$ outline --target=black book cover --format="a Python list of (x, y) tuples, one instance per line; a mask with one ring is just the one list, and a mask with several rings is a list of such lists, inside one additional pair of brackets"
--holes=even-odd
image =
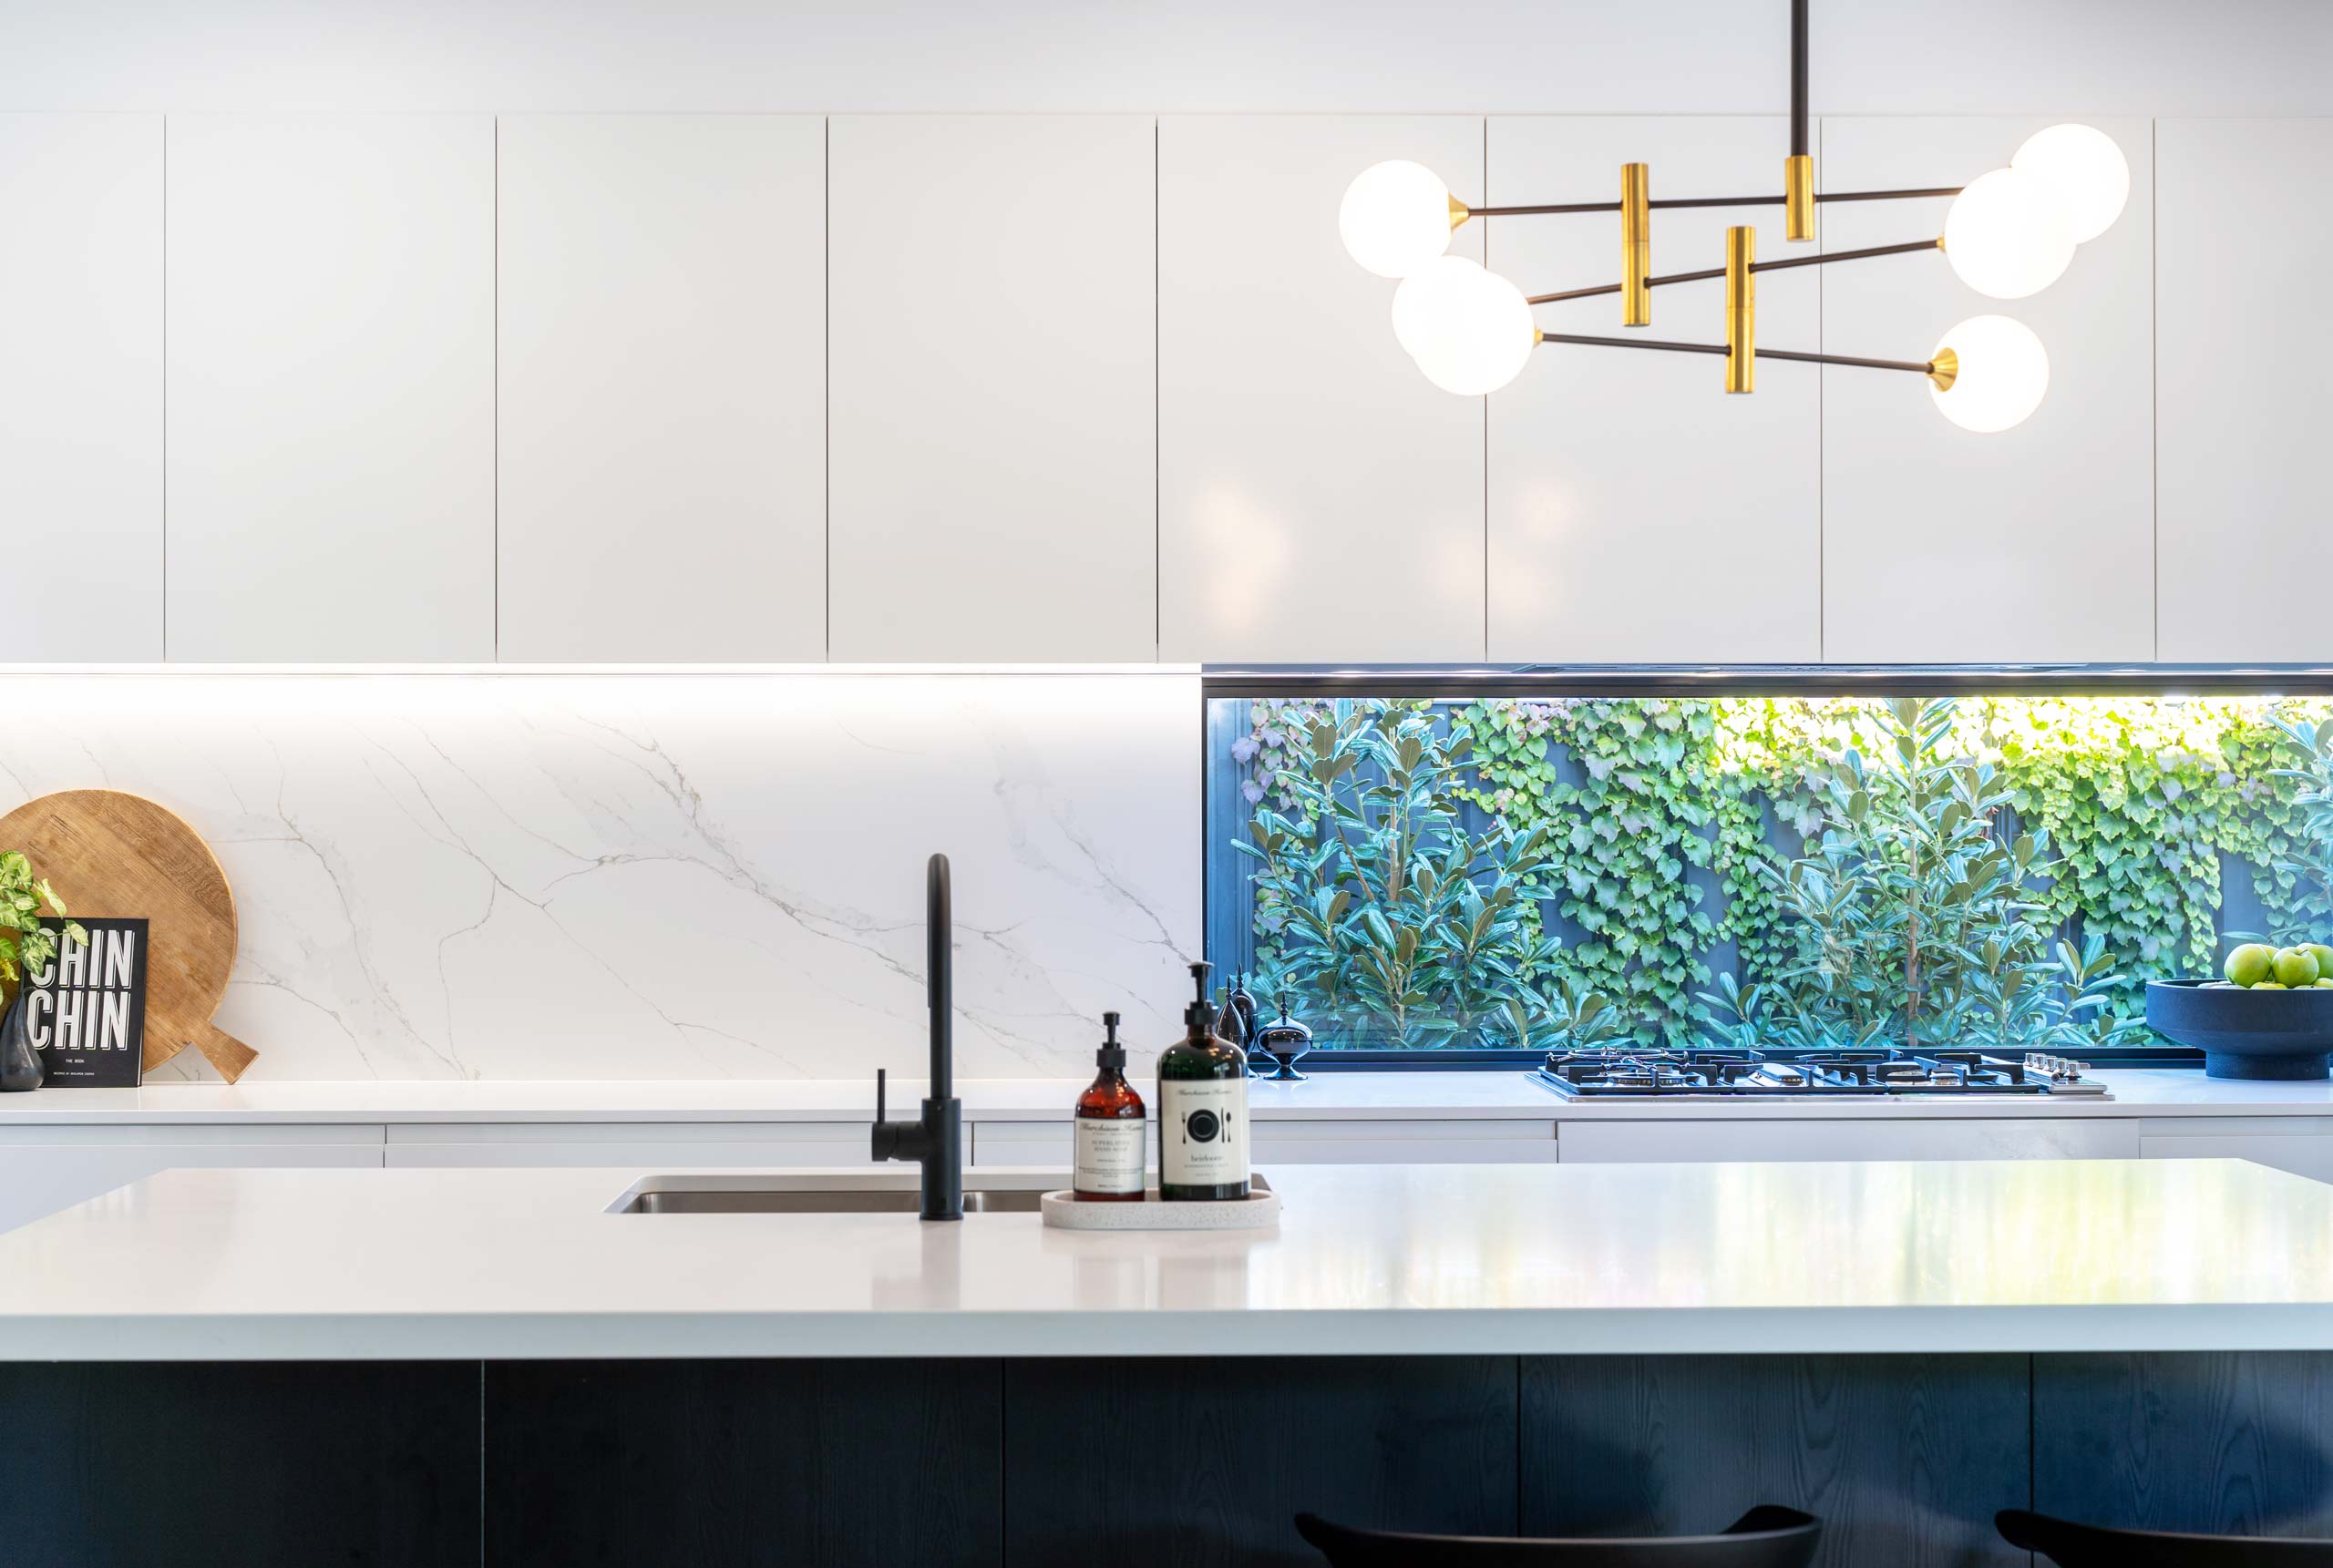
[(86, 946), (60, 937), (57, 955), (46, 970), (26, 975), (23, 1000), (28, 1034), (42, 1063), (45, 1087), (134, 1087), (140, 1083), (148, 957), (148, 919), (141, 917), (79, 918), (89, 938)]

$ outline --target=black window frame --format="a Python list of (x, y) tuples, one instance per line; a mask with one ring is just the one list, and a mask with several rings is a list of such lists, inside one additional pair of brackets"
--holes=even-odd
[[(2159, 665), (2143, 664), (1861, 665), (1617, 665), (1445, 666), (1202, 666), (1200, 679), (1202, 942), (1212, 906), (1215, 859), (1207, 841), (1214, 818), (1214, 740), (1209, 719), (1216, 700), (1266, 697), (1460, 699), (1490, 696), (1526, 700), (1543, 698), (2081, 696), (2333, 695), (2333, 666), (2289, 664)], [(1510, 1071), (1539, 1065), (1547, 1053), (1532, 1050), (1336, 1050), (1304, 1057), (1303, 1071)], [(2092, 1053), (2087, 1060), (2099, 1066), (2201, 1069), (2203, 1051), (2169, 1044)]]

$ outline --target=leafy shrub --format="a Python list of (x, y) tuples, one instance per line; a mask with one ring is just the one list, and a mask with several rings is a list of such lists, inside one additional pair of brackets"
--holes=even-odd
[(2279, 940), (2322, 938), (2333, 917), (2333, 704), (2272, 699), (1991, 699), (1952, 703), (1730, 698), (1255, 702), (1231, 755), (1249, 819), (1258, 966), (1334, 1044), (1419, 1047), (1603, 1042), (1886, 1043), (2091, 1050), (2134, 1036), (2144, 977), (2209, 969), (2216, 958), (2223, 860), (2243, 866)]

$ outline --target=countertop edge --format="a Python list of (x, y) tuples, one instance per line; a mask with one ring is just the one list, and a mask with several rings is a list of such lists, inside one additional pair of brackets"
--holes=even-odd
[(2004, 1354), (2333, 1350), (2333, 1308), (2316, 1304), (2211, 1304), (2122, 1306), (1814, 1307), (1489, 1309), (933, 1310), (753, 1314), (705, 1312), (471, 1315), (126, 1315), (13, 1317), (0, 1363), (170, 1361), (956, 1358), (1057, 1358), (1075, 1357), (1738, 1354), (1749, 1343), (1761, 1354)]

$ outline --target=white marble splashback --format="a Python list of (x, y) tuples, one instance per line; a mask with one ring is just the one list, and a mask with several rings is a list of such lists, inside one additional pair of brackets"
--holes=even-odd
[[(0, 774), (8, 800), (93, 784), (148, 794), (185, 816), (217, 849), (238, 900), (242, 948), (220, 1023), (262, 1052), (252, 1076), (267, 1079), (645, 1079), (921, 1076), (924, 1049), (922, 900), (926, 856), (945, 850), (955, 868), (958, 1071), (969, 1077), (1070, 1076), (1089, 1066), (1101, 1010), (1123, 1010), (1134, 1042), (1154, 1048), (1172, 1037), (1200, 929), (1199, 692), (1190, 674), (138, 674), (12, 675), (0, 683), (11, 719)], [(209, 1076), (192, 1051), (157, 1076)]]

